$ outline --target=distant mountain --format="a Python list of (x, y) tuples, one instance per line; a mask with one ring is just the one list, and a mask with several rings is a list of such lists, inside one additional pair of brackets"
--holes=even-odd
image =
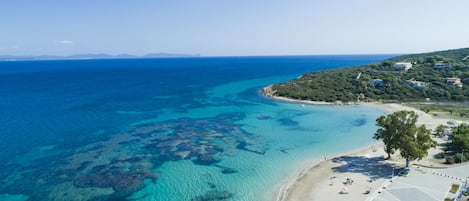
[(163, 53), (150, 53), (152, 54), (147, 54), (142, 57), (149, 58), (161, 58), (178, 57), (198, 57), (201, 55), (197, 54), (179, 54)]
[(67, 56), (46, 55), (28, 56), (3, 55), (0, 55), (0, 61), (6, 61), (27, 60), (72, 60), (79, 59), (77, 60), (84, 59), (115, 59), (138, 58), (167, 58), (190, 57), (199, 57), (199, 54), (182, 54), (160, 53), (151, 53), (141, 56), (126, 54), (111, 55), (109, 54), (78, 54)]

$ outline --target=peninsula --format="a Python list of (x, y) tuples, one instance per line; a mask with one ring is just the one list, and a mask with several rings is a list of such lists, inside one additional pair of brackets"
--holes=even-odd
[(362, 66), (351, 67), (308, 73), (303, 75), (296, 79), (282, 83), (273, 84), (264, 92), (274, 97), (281, 97), (290, 99), (331, 103), (370, 102), (378, 101), (389, 102), (420, 102), (424, 101), (455, 102), (469, 102), (469, 48), (463, 48), (436, 52), (398, 56), (384, 61)]
[[(455, 125), (467, 125), (469, 92), (469, 48), (460, 49), (400, 56), (368, 65), (307, 73), (293, 80), (268, 86), (263, 89), (264, 95), (280, 100), (313, 104), (350, 104), (358, 103), (392, 112), (405, 110), (415, 112), (419, 118), (417, 124), (427, 126), (435, 135), (431, 138), (438, 142), (438, 146), (429, 150), (428, 155), (411, 166), (411, 173), (403, 166), (404, 162), (402, 156), (384, 161), (385, 155), (382, 142), (371, 146), (320, 162), (302, 171), (288, 182), (283, 185), (277, 197), (277, 201), (305, 200), (393, 200), (404, 192), (411, 197), (400, 196), (399, 200), (427, 200), (431, 198), (437, 200), (450, 200), (464, 195), (456, 188), (467, 185), (467, 173), (469, 165), (451, 166), (446, 157), (441, 157), (443, 153), (449, 153), (447, 147), (451, 142), (448, 136), (437, 135), (438, 127), (447, 128), (448, 132), (457, 130)], [(420, 102), (446, 103), (450, 103), (451, 110), (458, 108), (458, 116), (464, 119), (460, 122), (453, 117), (443, 117), (435, 118), (435, 114), (429, 113)], [(430, 193), (420, 189), (429, 189)], [(406, 103), (407, 106), (395, 103)], [(446, 190), (450, 187), (456, 190)], [(384, 104), (375, 102), (389, 103)], [(442, 108), (447, 106), (438, 106)]]

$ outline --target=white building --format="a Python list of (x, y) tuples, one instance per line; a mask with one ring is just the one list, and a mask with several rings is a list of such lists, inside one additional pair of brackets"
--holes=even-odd
[(406, 71), (412, 68), (412, 63), (408, 62), (398, 62), (394, 64), (394, 68), (401, 70), (402, 68), (405, 72)]
[(446, 69), (454, 67), (454, 64), (451, 63), (441, 62), (442, 61), (435, 63), (434, 68), (437, 69)]
[(427, 83), (426, 82), (418, 81), (411, 79), (413, 80), (406, 80), (407, 84), (412, 87), (426, 87), (427, 85)]
[(451, 84), (459, 87), (463, 87), (463, 83), (462, 83), (460, 78), (446, 78), (446, 82), (449, 84)]

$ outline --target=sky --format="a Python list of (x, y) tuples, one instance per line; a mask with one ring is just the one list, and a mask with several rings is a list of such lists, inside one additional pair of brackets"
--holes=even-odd
[(414, 53), (469, 47), (469, 0), (463, 0), (280, 0), (111, 0), (39, 0), (0, 0), (0, 55), (40, 55), (44, 54), (65, 55), (88, 53), (120, 54), (125, 53), (139, 55), (162, 52), (173, 53), (198, 54), (205, 56), (297, 55)]

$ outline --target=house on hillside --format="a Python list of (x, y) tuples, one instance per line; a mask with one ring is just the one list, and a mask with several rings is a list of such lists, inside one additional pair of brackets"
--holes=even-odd
[(370, 85), (377, 87), (384, 87), (385, 85), (384, 81), (381, 79), (374, 79), (370, 81)]
[(409, 86), (414, 87), (425, 87), (429, 84), (425, 83), (427, 82), (417, 81), (413, 79), (409, 80), (406, 80), (406, 82)]
[(406, 71), (412, 68), (412, 63), (408, 62), (398, 62), (394, 64), (394, 68), (400, 70), (404, 69), (402, 70)]
[(436, 69), (448, 69), (454, 67), (454, 64), (440, 61), (436, 63), (435, 62), (434, 67)]
[(446, 82), (449, 84), (454, 85), (459, 87), (463, 87), (463, 83), (462, 83), (460, 78), (446, 78)]

